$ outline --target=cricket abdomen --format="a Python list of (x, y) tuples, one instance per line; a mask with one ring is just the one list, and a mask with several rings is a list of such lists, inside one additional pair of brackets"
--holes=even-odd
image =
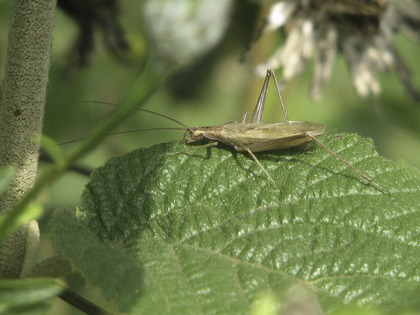
[(242, 124), (234, 123), (223, 125), (220, 133), (221, 137), (220, 141), (231, 144), (238, 151), (247, 151), (246, 147), (253, 152), (257, 152), (282, 149), (297, 146), (306, 143), (311, 142), (312, 138), (307, 135), (318, 136), (324, 133), (325, 125), (321, 124), (302, 121), (289, 121), (285, 122), (268, 124), (264, 123), (254, 123)]

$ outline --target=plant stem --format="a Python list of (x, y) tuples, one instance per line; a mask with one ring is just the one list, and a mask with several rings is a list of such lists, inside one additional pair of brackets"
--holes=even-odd
[(133, 94), (122, 104), (116, 108), (105, 122), (94, 132), (90, 138), (79, 145), (62, 163), (56, 164), (42, 174), (37, 181), (34, 186), (21, 200), (10, 214), (5, 219), (0, 226), (0, 242), (5, 236), (3, 227), (14, 223), (24, 211), (27, 204), (48, 184), (50, 184), (55, 180), (67, 169), (80, 158), (94, 148), (107, 134), (111, 130), (132, 113), (141, 103), (145, 101), (165, 79), (177, 69), (173, 68), (163, 73), (156, 73), (152, 67), (146, 67), (145, 71), (134, 86)]
[[(15, 168), (16, 174), (6, 191), (0, 197), (0, 214), (8, 214), (22, 198), (27, 191), (31, 189), (35, 182), (37, 172), (39, 149), (39, 136), (42, 131), (42, 125), (50, 59), (55, 8), (55, 0), (15, 0), (13, 4), (6, 63), (3, 98), (0, 110), (0, 167), (11, 166)], [(25, 257), (25, 244), (28, 244), (27, 235), (27, 228), (23, 228), (6, 241), (0, 249), (0, 277), (14, 278), (19, 277)], [(29, 243), (36, 247), (39, 240), (30, 240)], [(28, 233), (36, 237), (37, 233)], [(36, 230), (38, 225), (32, 225)]]

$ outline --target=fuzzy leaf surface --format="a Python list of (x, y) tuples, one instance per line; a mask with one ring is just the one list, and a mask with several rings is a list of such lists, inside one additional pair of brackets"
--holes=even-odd
[(167, 313), (247, 313), (257, 295), (266, 290), (271, 291), (280, 304), (294, 285), (303, 285), (315, 295), (324, 310), (331, 311), (349, 301), (362, 305), (378, 305), (388, 308), (398, 308), (410, 304), (409, 292), (414, 292), (420, 281), (419, 217), (420, 193), (420, 176), (418, 170), (403, 164), (397, 164), (378, 156), (370, 141), (350, 134), (319, 137), (327, 146), (393, 194), (383, 194), (323, 149), (317, 146), (305, 151), (300, 148), (256, 154), (259, 160), (277, 183), (274, 187), (260, 167), (247, 155), (225, 147), (201, 149), (180, 153), (187, 148), (180, 143), (168, 143), (134, 151), (126, 155), (109, 160), (105, 166), (97, 170), (84, 193), (78, 219), (90, 228), (102, 242), (110, 242), (125, 247), (145, 270), (144, 289), (132, 305), (133, 312), (169, 314)]

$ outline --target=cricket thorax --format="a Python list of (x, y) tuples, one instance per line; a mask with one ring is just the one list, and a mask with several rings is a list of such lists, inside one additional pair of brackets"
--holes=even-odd
[(208, 139), (216, 140), (220, 139), (221, 126), (208, 126), (208, 127), (204, 127), (190, 128), (185, 134), (183, 140), (184, 143), (190, 143), (199, 141), (205, 138)]

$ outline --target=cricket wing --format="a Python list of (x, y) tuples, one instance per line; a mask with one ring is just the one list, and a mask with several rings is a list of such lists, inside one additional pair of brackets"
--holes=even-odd
[(223, 125), (221, 132), (221, 139), (219, 140), (234, 146), (237, 151), (246, 151), (245, 147), (254, 152), (269, 151), (297, 146), (312, 141), (312, 139), (307, 135), (316, 136), (323, 134), (326, 125), (301, 121), (288, 121), (290, 122), (285, 122), (269, 124), (263, 123), (253, 123), (243, 124), (235, 123)]

